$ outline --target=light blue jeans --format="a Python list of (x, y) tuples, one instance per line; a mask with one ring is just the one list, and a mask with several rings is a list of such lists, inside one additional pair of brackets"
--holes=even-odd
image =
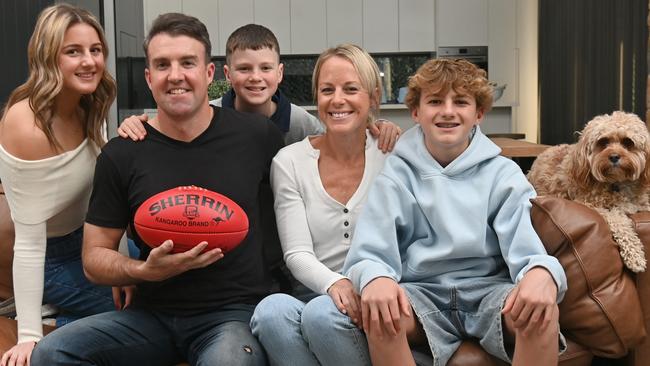
[(111, 287), (92, 284), (84, 275), (81, 259), (81, 251), (83, 230), (80, 228), (64, 236), (47, 239), (45, 264), (44, 269), (44, 285), (43, 302), (57, 306), (59, 313), (56, 322), (58, 327), (80, 318), (99, 313), (114, 310)]
[(364, 366), (371, 364), (369, 356), (367, 343), (364, 332), (355, 326), (347, 315), (340, 313), (328, 295), (319, 296), (306, 303), (286, 294), (273, 294), (260, 302), (256, 308), (251, 321), (251, 328), (254, 334), (266, 350), (271, 365), (302, 366), (317, 365), (321, 364), (327, 366), (357, 365)]
[[(173, 365), (185, 360), (192, 365), (221, 366), (265, 366), (266, 357), (262, 348), (252, 334), (247, 321), (232, 320), (242, 317), (242, 310), (216, 311), (193, 316), (176, 316), (138, 309), (128, 308), (124, 310), (104, 313), (82, 319), (56, 330), (45, 337), (37, 344), (31, 358), (31, 366), (70, 365), (101, 365), (140, 366)], [(250, 305), (249, 318), (253, 309)]]

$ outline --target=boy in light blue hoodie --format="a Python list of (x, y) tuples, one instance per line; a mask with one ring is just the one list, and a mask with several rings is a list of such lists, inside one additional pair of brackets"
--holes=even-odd
[[(435, 365), (445, 365), (463, 340), (474, 339), (488, 352), (505, 361), (521, 365), (554, 365), (565, 346), (564, 339), (559, 332), (557, 303), (562, 299), (567, 287), (565, 274), (557, 259), (547, 254), (531, 223), (529, 201), (536, 194), (518, 166), (510, 160), (499, 155), (500, 149), (481, 132), (479, 125), (485, 113), (491, 108), (492, 96), (484, 71), (464, 60), (429, 60), (411, 77), (406, 102), (417, 125), (404, 134), (371, 188), (366, 205), (358, 221), (352, 244), (343, 269), (362, 296), (363, 333), (343, 316), (332, 323), (331, 318), (338, 310), (324, 297), (303, 312), (303, 318), (312, 319), (303, 330), (319, 360), (323, 365), (350, 364), (353, 360), (336, 359), (340, 355), (359, 354), (358, 364), (389, 365), (411, 365), (415, 362), (409, 348), (421, 345), (431, 350)], [(318, 323), (322, 312), (328, 313), (329, 324)], [(336, 338), (337, 351), (330, 348), (328, 340)]]

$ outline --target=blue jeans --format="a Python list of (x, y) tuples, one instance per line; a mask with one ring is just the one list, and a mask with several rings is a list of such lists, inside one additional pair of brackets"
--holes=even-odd
[(250, 323), (253, 334), (256, 336), (265, 349), (271, 365), (302, 365), (307, 366), (319, 364), (303, 336), (301, 316), (306, 303), (289, 295), (278, 293), (269, 296), (262, 300), (256, 308)]
[(302, 316), (304, 334), (310, 345), (310, 348), (321, 364), (326, 366), (355, 365), (364, 366), (371, 365), (370, 357), (365, 333), (352, 322), (350, 317), (340, 312), (329, 295), (322, 295), (312, 300), (305, 306)]
[(140, 253), (140, 249), (135, 243), (133, 239), (127, 239), (129, 257), (135, 259), (139, 259)]
[(251, 328), (265, 348), (272, 365), (331, 365), (335, 366), (348, 365), (371, 365), (367, 345), (364, 333), (352, 323), (349, 317), (338, 310), (328, 295), (323, 295), (305, 303), (291, 296), (283, 294), (275, 294), (266, 298), (259, 303), (251, 320)]
[(80, 318), (99, 313), (114, 310), (111, 287), (95, 285), (88, 281), (84, 274), (81, 259), (81, 251), (83, 230), (81, 228), (64, 236), (47, 239), (44, 275), (44, 285), (43, 302), (58, 306), (59, 312), (57, 319), (57, 326), (61, 326)]
[[(172, 365), (185, 360), (192, 365), (229, 366), (248, 365), (252, 366), (265, 365), (266, 357), (262, 348), (252, 334), (247, 321), (233, 320), (241, 317), (242, 310), (227, 310), (211, 312), (193, 316), (176, 316), (134, 308), (128, 308), (121, 311), (108, 312), (85, 318), (58, 329), (43, 338), (36, 346), (31, 358), (31, 366), (48, 365), (135, 365)], [(253, 309), (250, 305), (249, 317)]]

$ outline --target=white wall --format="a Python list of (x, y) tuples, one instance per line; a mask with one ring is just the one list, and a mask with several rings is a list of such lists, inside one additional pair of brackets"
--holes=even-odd
[[(108, 44), (109, 50), (116, 50), (115, 34), (114, 1), (104, 1), (104, 27), (106, 40)], [(117, 136), (117, 103), (115, 100), (110, 108), (107, 124), (108, 136), (110, 138)], [(109, 52), (109, 56), (107, 62), (107, 67), (110, 73), (115, 77), (116, 73), (116, 52)]]
[(525, 133), (527, 140), (533, 142), (539, 142), (539, 109), (538, 86), (538, 0), (518, 0), (517, 13), (517, 40), (519, 52), (519, 106), (513, 109), (514, 131)]

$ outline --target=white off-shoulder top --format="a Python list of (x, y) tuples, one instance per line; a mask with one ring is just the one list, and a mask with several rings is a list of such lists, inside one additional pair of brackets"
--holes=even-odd
[(52, 157), (40, 160), (23, 160), (13, 156), (0, 145), (0, 175), (15, 227), (14, 259), (13, 264), (14, 295), (16, 303), (18, 326), (18, 342), (39, 341), (42, 337), (41, 311), (44, 283), (44, 266), (46, 251), (46, 239), (67, 234), (82, 226), (84, 221), (92, 188), (95, 162), (100, 150), (92, 141), (85, 139), (76, 149)]

